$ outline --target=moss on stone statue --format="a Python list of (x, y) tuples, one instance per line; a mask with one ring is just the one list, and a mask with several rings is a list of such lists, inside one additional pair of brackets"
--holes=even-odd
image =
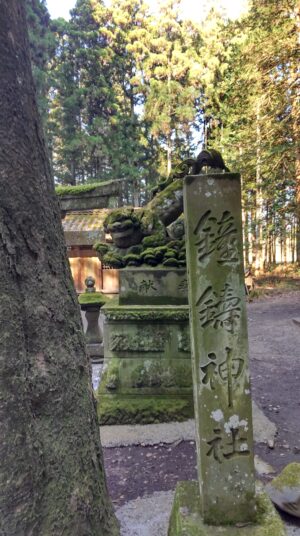
[(186, 254), (185, 251), (180, 251), (178, 254), (178, 260), (184, 260), (185, 262), (186, 258)]
[(128, 227), (130, 221), (130, 226), (133, 225), (137, 227), (140, 226), (139, 212), (134, 210), (133, 207), (124, 207), (117, 209), (113, 210), (106, 218), (104, 223), (104, 227), (109, 229), (112, 226), (117, 223), (119, 224), (121, 223), (124, 228)]
[(167, 251), (165, 252), (164, 257), (165, 259), (172, 258), (177, 258), (177, 251), (175, 249), (168, 247)]
[(168, 242), (168, 247), (170, 250), (174, 250), (176, 251), (180, 249), (181, 247), (181, 241), (177, 240), (172, 240)]
[(107, 243), (103, 242), (99, 242), (95, 244), (94, 244), (93, 248), (95, 249), (101, 261), (103, 259), (104, 255), (108, 252), (109, 248), (109, 246)]
[(91, 304), (100, 305), (102, 306), (110, 300), (106, 295), (104, 295), (100, 292), (86, 292), (79, 295), (78, 300), (80, 305), (86, 305)]
[(178, 387), (184, 388), (188, 388), (192, 385), (191, 378), (191, 371), (189, 367), (181, 365), (179, 365), (174, 367), (175, 383)]
[(141, 255), (132, 253), (130, 253), (124, 256), (124, 262), (126, 265), (127, 266), (140, 266), (142, 262), (142, 260)]
[[(135, 368), (131, 374), (131, 384), (133, 388), (141, 388), (162, 387), (163, 389), (167, 388), (176, 387), (176, 376), (178, 379), (178, 374), (176, 374), (175, 370), (169, 368), (159, 362), (150, 364), (150, 366), (146, 366), (142, 364)], [(191, 382), (191, 373), (189, 376), (189, 385), (186, 386), (190, 388)]]
[[(111, 234), (113, 245), (98, 243), (94, 247), (103, 263), (112, 268), (122, 268), (128, 266), (137, 266), (144, 264), (153, 267), (163, 263), (169, 258), (177, 258), (182, 245), (182, 240), (168, 233), (167, 226), (178, 219), (183, 210), (182, 191), (182, 181), (173, 181), (151, 201), (145, 208), (135, 209), (131, 207), (124, 207), (113, 210), (106, 218), (103, 225), (105, 232)], [(179, 267), (179, 262), (166, 263), (166, 267)], [(130, 256), (143, 254), (142, 262), (136, 257)], [(174, 237), (170, 243), (170, 236)], [(150, 252), (150, 248), (156, 250)], [(183, 254), (180, 260), (184, 260)]]
[(200, 506), (199, 485), (197, 481), (191, 481), (189, 482), (180, 482), (177, 486), (175, 494), (173, 506), (170, 518), (168, 536), (215, 536), (220, 533), (224, 536), (286, 536), (286, 533), (283, 522), (265, 492), (260, 489), (256, 496), (256, 500), (257, 518), (255, 523), (245, 523), (245, 526), (241, 523), (237, 526), (216, 526), (204, 524), (200, 514)]
[(103, 389), (103, 387), (108, 391), (113, 391), (117, 389), (119, 385), (120, 382), (119, 377), (119, 370), (118, 366), (112, 366), (107, 369), (103, 372), (101, 380), (101, 384), (100, 384)]
[(161, 246), (165, 245), (166, 241), (166, 240), (165, 236), (163, 232), (159, 232), (149, 236), (144, 237), (142, 241), (143, 246), (147, 248), (150, 247), (154, 247)]
[[(107, 320), (113, 320), (118, 321), (127, 320), (132, 321), (139, 320), (149, 321), (153, 320), (160, 321), (189, 321), (189, 311), (187, 306), (181, 306), (182, 310), (177, 306), (175, 310), (170, 309), (168, 312), (164, 307), (164, 311), (154, 310), (148, 307), (148, 308), (143, 309), (139, 306), (131, 306), (127, 309), (123, 306), (119, 306), (113, 299), (109, 304), (108, 308), (104, 308), (102, 312), (104, 313)], [(111, 308), (110, 305), (115, 305)]]
[(163, 266), (168, 267), (172, 267), (176, 268), (180, 266), (180, 264), (178, 260), (174, 258), (168, 258), (164, 261), (163, 262)]
[(142, 245), (140, 244), (139, 244), (131, 246), (128, 250), (128, 254), (133, 254), (140, 255), (142, 253), (143, 249)]
[(124, 260), (121, 255), (118, 254), (113, 251), (110, 251), (104, 255), (103, 258), (103, 263), (113, 268), (119, 269), (124, 267)]
[(98, 413), (101, 425), (108, 424), (108, 425), (117, 424), (149, 424), (154, 423), (176, 421), (180, 422), (192, 417), (193, 413), (193, 406), (192, 399), (170, 398), (159, 398), (158, 396), (138, 398), (126, 398), (115, 395), (110, 397), (101, 395), (97, 395), (98, 403)]

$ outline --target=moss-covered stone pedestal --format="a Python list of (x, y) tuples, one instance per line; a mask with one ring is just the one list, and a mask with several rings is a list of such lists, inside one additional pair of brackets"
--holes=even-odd
[[(100, 421), (106, 424), (123, 423), (121, 424), (164, 422), (174, 420), (183, 420), (192, 416), (193, 410), (189, 328), (189, 311), (187, 305), (163, 305), (151, 304), (151, 293), (156, 293), (157, 284), (154, 276), (149, 278), (146, 270), (143, 278), (139, 269), (138, 286), (147, 287), (147, 305), (120, 305), (118, 299), (113, 300), (102, 308), (104, 319), (104, 367), (102, 380), (97, 393)], [(181, 271), (176, 276), (173, 269), (169, 276), (180, 285), (183, 279)], [(167, 276), (167, 269), (163, 275), (164, 280)], [(123, 285), (128, 295), (128, 286)], [(122, 293), (122, 274), (121, 276), (121, 295)], [(125, 281), (130, 281), (131, 275)], [(157, 294), (153, 297), (156, 301)]]
[(180, 482), (177, 486), (172, 510), (170, 520), (168, 536), (285, 536), (286, 532), (282, 521), (269, 498), (262, 489), (258, 489), (256, 495), (256, 520), (252, 523), (237, 523), (235, 526), (229, 525), (216, 526), (204, 524), (200, 512), (200, 502), (199, 485), (197, 481), (191, 481), (187, 482)]

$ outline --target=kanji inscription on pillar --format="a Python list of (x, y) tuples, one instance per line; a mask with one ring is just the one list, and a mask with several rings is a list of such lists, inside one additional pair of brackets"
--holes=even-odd
[(184, 209), (185, 217), (189, 296), (191, 327), (192, 359), (196, 428), (197, 455), (202, 515), (205, 522), (213, 524), (234, 523), (253, 521), (255, 514), (255, 499), (252, 412), (248, 364), (248, 342), (244, 285), (242, 240), (240, 178), (238, 174), (224, 173), (208, 173), (202, 175), (186, 177), (184, 187)]

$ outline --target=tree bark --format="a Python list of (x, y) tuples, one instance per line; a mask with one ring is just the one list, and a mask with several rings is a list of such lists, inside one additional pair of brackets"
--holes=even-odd
[(6, 536), (110, 536), (118, 534), (118, 528), (107, 492), (95, 405), (90, 380), (90, 370), (82, 331), (79, 308), (67, 260), (59, 210), (34, 95), (23, 0), (0, 0), (0, 275), (0, 409), (1, 437), (0, 456), (1, 460), (0, 477), (1, 496), (0, 533)]

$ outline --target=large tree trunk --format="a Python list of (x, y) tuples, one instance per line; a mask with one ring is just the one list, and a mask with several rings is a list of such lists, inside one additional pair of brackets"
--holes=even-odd
[(37, 112), (30, 66), (28, 42), (25, 26), (24, 2), (20, 0), (0, 0), (0, 289), (0, 407), (1, 437), (0, 456), (1, 460), (0, 477), (1, 494), (0, 535), (12, 536), (111, 536), (119, 533), (107, 493), (95, 406), (90, 381), (90, 372), (81, 325), (80, 314), (67, 260), (59, 211)]

